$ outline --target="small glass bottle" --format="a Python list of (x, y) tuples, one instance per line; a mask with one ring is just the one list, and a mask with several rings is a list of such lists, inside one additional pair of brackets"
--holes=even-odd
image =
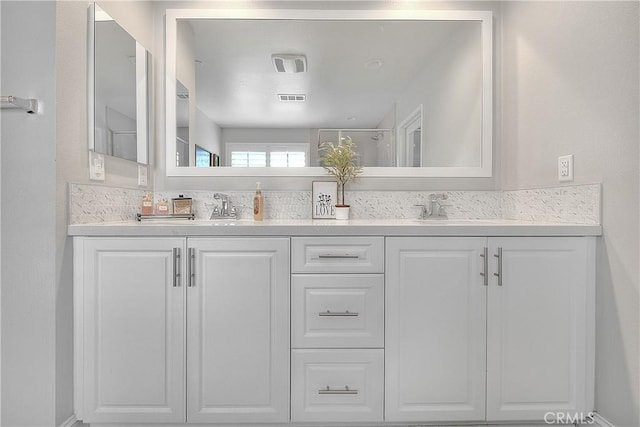
[(167, 200), (165, 199), (161, 199), (156, 205), (156, 209), (155, 214), (158, 215), (168, 215), (169, 213), (169, 204)]
[(141, 214), (144, 215), (153, 215), (154, 213), (154, 202), (153, 193), (151, 192), (145, 192), (143, 196), (141, 210)]

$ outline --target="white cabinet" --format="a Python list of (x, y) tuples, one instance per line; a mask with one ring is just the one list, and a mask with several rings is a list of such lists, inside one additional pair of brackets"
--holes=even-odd
[(485, 342), (486, 288), (480, 275), (483, 265), (481, 256), (486, 239), (449, 237), (433, 238), (408, 238), (387, 238), (386, 259), (386, 341), (385, 346), (386, 384), (385, 415), (387, 421), (406, 421), (413, 422), (485, 420)]
[(488, 304), (487, 420), (542, 420), (548, 411), (572, 414), (580, 413), (585, 414), (593, 410), (593, 362), (594, 246), (591, 238), (557, 237), (528, 238), (489, 238), (489, 252), (493, 271), (489, 287)]
[(291, 421), (296, 422), (383, 422), (384, 405), (384, 274), (384, 237), (349, 237), (292, 237), (292, 290)]
[[(386, 421), (457, 421), (470, 420), (509, 421), (543, 420), (546, 412), (587, 413), (593, 409), (594, 265), (594, 243), (592, 238), (576, 237), (446, 238), (388, 238), (386, 256)], [(485, 341), (486, 345), (486, 379), (485, 374)]]
[(76, 354), (75, 377), (76, 416), (87, 423), (148, 422), (159, 423), (185, 421), (184, 381), (184, 289), (179, 276), (181, 269), (179, 256), (185, 250), (185, 238), (76, 238), (74, 242), (75, 262), (75, 350)]
[(593, 410), (595, 253), (593, 237), (389, 237), (331, 237), (74, 237), (74, 384), (76, 416), (86, 423), (105, 425), (253, 424), (375, 422), (402, 423), (544, 421), (545, 413), (585, 414)]
[(188, 332), (187, 339), (188, 411), (187, 418), (189, 422), (286, 422), (289, 418), (289, 354), (290, 350), (289, 319), (289, 238), (189, 238), (189, 253), (192, 257), (188, 270), (194, 275), (188, 286), (187, 317)]
[(87, 238), (79, 237), (74, 240), (75, 262), (75, 374), (76, 416), (87, 423), (146, 423), (287, 422), (289, 418), (289, 361), (290, 353), (289, 312), (289, 238)]

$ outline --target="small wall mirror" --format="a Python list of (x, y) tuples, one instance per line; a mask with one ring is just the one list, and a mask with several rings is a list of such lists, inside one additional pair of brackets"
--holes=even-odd
[[(488, 177), (492, 175), (492, 14), (484, 11), (282, 10), (229, 10), (213, 9), (167, 9), (166, 14), (166, 92), (167, 176), (316, 176), (325, 174), (318, 162), (318, 145), (348, 136), (356, 143), (365, 176)], [(189, 139), (191, 157), (195, 144), (220, 157), (220, 167), (202, 171), (195, 168), (195, 159), (180, 164), (173, 160), (181, 144), (177, 126), (180, 105), (173, 99), (177, 80), (187, 87), (190, 102)]]
[(88, 133), (89, 149), (96, 152), (144, 164), (148, 164), (149, 126), (149, 117), (150, 53), (123, 28), (102, 8), (97, 3), (89, 6), (89, 76), (88, 113), (89, 129)]

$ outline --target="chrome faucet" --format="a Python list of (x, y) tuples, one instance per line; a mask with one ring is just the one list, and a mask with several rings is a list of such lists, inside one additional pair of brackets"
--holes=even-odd
[(237, 212), (236, 208), (232, 204), (229, 195), (221, 193), (214, 193), (213, 197), (216, 200), (221, 200), (221, 208), (215, 207), (212, 212), (210, 220), (221, 219), (237, 219)]
[(433, 193), (429, 195), (429, 205), (424, 204), (414, 205), (422, 208), (420, 214), (419, 219), (448, 219), (447, 214), (445, 210), (446, 204), (440, 203), (443, 201), (448, 199), (447, 195), (443, 193)]

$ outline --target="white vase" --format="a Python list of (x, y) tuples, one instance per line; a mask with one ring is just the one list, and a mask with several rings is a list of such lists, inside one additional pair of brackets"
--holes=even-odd
[(349, 214), (350, 206), (346, 205), (348, 206), (336, 206), (336, 214), (335, 218), (338, 220), (348, 220), (349, 218)]

